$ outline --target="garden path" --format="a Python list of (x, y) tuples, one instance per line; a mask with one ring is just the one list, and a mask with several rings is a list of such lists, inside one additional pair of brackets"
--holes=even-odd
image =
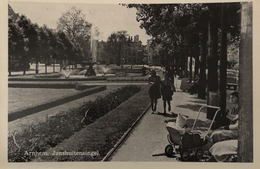
[[(151, 114), (152, 110), (150, 109), (147, 111), (143, 118), (142, 118), (129, 136), (121, 146), (114, 154), (109, 161), (121, 161), (136, 162), (159, 161), (167, 161), (176, 162), (177, 158), (175, 157), (168, 157), (164, 155), (164, 148), (169, 144), (167, 140), (167, 133), (166, 127), (167, 121), (175, 121), (176, 118), (172, 116), (172, 112), (177, 113), (180, 113), (188, 117), (191, 120), (188, 122), (189, 126), (192, 126), (193, 122), (197, 115), (199, 109), (202, 105), (206, 105), (206, 100), (202, 100), (198, 99), (196, 95), (190, 95), (189, 93), (183, 92), (179, 89), (180, 84), (180, 80), (175, 79), (176, 84), (177, 92), (174, 93), (172, 104), (172, 111), (170, 114), (168, 111), (167, 115), (162, 115), (163, 109), (163, 103), (161, 99), (158, 102), (157, 111), (155, 114)], [(209, 128), (209, 123), (206, 118), (206, 114), (204, 110), (202, 114), (201, 112), (198, 122), (196, 124), (197, 128), (196, 129), (204, 132)], [(177, 157), (180, 156), (177, 153)]]

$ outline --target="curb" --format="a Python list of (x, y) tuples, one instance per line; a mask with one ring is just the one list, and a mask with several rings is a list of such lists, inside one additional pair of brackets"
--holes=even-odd
[(50, 102), (44, 103), (40, 105), (33, 106), (25, 109), (13, 112), (8, 114), (8, 122), (14, 121), (15, 120), (29, 115), (32, 114), (48, 109), (65, 103), (78, 99), (87, 95), (89, 95), (106, 89), (106, 86), (97, 86), (99, 87), (95, 87), (88, 89), (87, 89), (81, 93), (68, 96), (68, 97), (58, 99)]
[(120, 139), (114, 146), (101, 161), (102, 162), (108, 161), (108, 160), (117, 149), (125, 140), (130, 133), (141, 119), (149, 109), (150, 107), (150, 103), (148, 106), (143, 112), (131, 126), (123, 135)]

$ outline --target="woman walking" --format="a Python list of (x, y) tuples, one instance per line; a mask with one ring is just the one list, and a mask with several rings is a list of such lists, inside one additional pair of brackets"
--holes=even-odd
[(171, 87), (172, 83), (170, 78), (169, 80), (168, 73), (165, 72), (164, 74), (164, 78), (162, 82), (161, 90), (162, 98), (163, 102), (164, 114), (166, 114), (166, 102), (168, 105), (168, 110), (170, 113), (171, 109), (171, 104), (172, 96), (174, 92)]
[(161, 98), (160, 90), (160, 86), (161, 82), (160, 76), (156, 75), (156, 71), (154, 69), (151, 71), (151, 75), (148, 78), (148, 82), (150, 86), (149, 91), (149, 95), (151, 102), (152, 114), (156, 111), (157, 101), (157, 99)]

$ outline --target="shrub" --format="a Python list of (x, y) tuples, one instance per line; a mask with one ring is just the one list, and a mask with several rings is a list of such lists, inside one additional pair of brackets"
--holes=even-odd
[[(141, 90), (141, 88), (137, 86), (130, 86), (130, 85), (118, 89), (108, 94), (104, 97), (99, 97), (93, 102), (88, 102), (84, 105), (76, 109), (73, 109), (68, 112), (60, 112), (57, 116), (46, 117), (46, 122), (37, 124), (36, 126), (32, 126), (24, 131), (23, 133), (18, 133), (13, 140), (11, 134), (8, 138), (8, 162), (29, 161), (35, 157), (26, 155), (25, 156), (25, 151), (36, 152), (34, 151), (41, 152), (45, 151), (51, 147), (55, 147), (59, 143), (68, 138), (76, 132), (80, 130), (91, 123), (92, 123), (102, 116), (106, 114), (113, 109), (114, 109), (123, 102)], [(19, 148), (15, 145), (20, 145), (21, 147)]]
[[(51, 156), (39, 156), (36, 161), (98, 161), (102, 160), (105, 156), (124, 134), (133, 124), (136, 120), (142, 114), (149, 104), (148, 88), (147, 88), (134, 96), (130, 98), (115, 109), (111, 111), (107, 114), (73, 135), (68, 139), (65, 140), (54, 148), (51, 148), (47, 151), (50, 155)], [(51, 155), (54, 151), (57, 152), (97, 152), (100, 154), (94, 157), (87, 155), (71, 155), (53, 156)]]
[(140, 77), (128, 76), (124, 77), (109, 77), (108, 76), (107, 81), (147, 81), (148, 79), (148, 77), (142, 77), (144, 76)]
[(52, 73), (50, 74), (35, 74), (34, 77), (37, 78), (59, 78), (63, 75), (60, 73)]

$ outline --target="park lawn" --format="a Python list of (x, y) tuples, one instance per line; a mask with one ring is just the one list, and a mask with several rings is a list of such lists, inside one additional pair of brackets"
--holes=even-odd
[(36, 105), (39, 105), (48, 101), (55, 100), (59, 99), (60, 98), (66, 97), (70, 95), (75, 94), (82, 92), (74, 89), (54, 89), (36, 88), (8, 88), (8, 113), (23, 109), (29, 107)]

